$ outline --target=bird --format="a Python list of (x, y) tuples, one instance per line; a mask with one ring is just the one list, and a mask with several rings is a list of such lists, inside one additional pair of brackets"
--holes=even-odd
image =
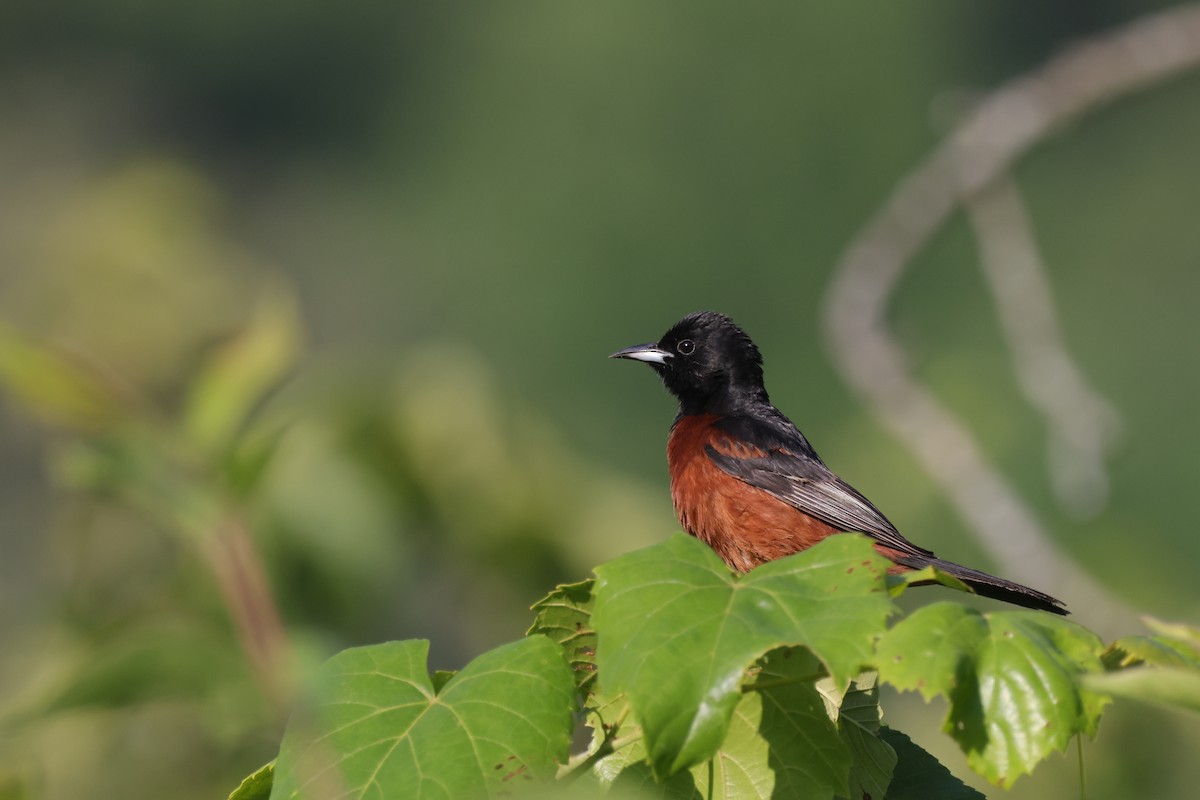
[(667, 456), (672, 502), (684, 530), (709, 545), (734, 571), (744, 573), (761, 564), (805, 549), (838, 532), (860, 532), (871, 538), (876, 550), (893, 563), (888, 571), (896, 574), (932, 566), (957, 578), (980, 595), (1021, 606), (1066, 615), (1065, 603), (1041, 591), (940, 558), (907, 540), (873, 503), (825, 465), (799, 427), (772, 405), (765, 387), (762, 355), (749, 336), (727, 316), (710, 310), (689, 314), (671, 327), (659, 341), (625, 347), (609, 357), (645, 362), (659, 375), (668, 391), (678, 400), (679, 408), (668, 437)]

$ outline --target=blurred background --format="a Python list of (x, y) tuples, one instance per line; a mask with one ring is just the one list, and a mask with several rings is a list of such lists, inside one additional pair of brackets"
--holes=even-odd
[[(1070, 43), (1172, 4), (1129, 0), (885, 4), (403, 3), (34, 3), (0, 4), (0, 655), (0, 798), (220, 798), (277, 749), (291, 679), (339, 648), (393, 638), (431, 638), (431, 668), (453, 668), (526, 630), (530, 605), (556, 583), (582, 579), (595, 564), (675, 531), (663, 456), (673, 403), (645, 368), (604, 360), (609, 351), (655, 338), (690, 310), (716, 308), (742, 322), (765, 353), (771, 398), (806, 431), (820, 453), (918, 542), (964, 564), (997, 567), (916, 460), (847, 388), (823, 341), (821, 314), (837, 260), (899, 180), (936, 147), (967, 99), (1038, 66)], [(1014, 175), (1045, 264), (1067, 353), (1119, 419), (1123, 436), (1105, 464), (1109, 487), (1081, 505), (1059, 502), (1046, 455), (1046, 425), (1020, 389), (968, 218), (960, 212), (912, 262), (888, 309), (910, 371), (956, 413), (1062, 550), (1133, 611), (1196, 623), (1200, 545), (1192, 508), (1199, 450), (1196, 298), (1200, 297), (1200, 74), (1187, 72), (1112, 103), (1059, 131), (1019, 162)], [(1085, 751), (1090, 798), (1187, 797), (1200, 780), (1198, 720), (1118, 703)], [(939, 726), (944, 709), (886, 697), (887, 720), (940, 757), (956, 774), (981, 786)], [(1052, 759), (1002, 797), (1078, 796), (1075, 754)], [(1104, 622), (1077, 606), (1079, 622), (1103, 630)]]

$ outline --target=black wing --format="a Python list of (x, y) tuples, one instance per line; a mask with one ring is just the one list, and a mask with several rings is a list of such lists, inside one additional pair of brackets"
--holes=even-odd
[(895, 527), (870, 501), (826, 467), (801, 432), (775, 408), (769, 406), (761, 415), (724, 417), (714, 426), (729, 434), (733, 440), (752, 447), (757, 454), (744, 457), (720, 451), (711, 445), (707, 447), (707, 454), (720, 469), (743, 482), (765, 491), (787, 504), (840, 530), (863, 532), (887, 547), (915, 556), (933, 556), (932, 552), (914, 545), (902, 536)]

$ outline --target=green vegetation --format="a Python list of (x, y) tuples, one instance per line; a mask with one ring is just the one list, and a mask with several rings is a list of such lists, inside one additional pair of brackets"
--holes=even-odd
[[(887, 580), (886, 565), (863, 536), (845, 535), (738, 577), (698, 540), (678, 535), (597, 568), (597, 581), (560, 587), (535, 607), (538, 616), (527, 638), (481, 655), (456, 674), (431, 679), (425, 663), (427, 642), (397, 642), (347, 650), (327, 663), (316, 678), (310, 704), (290, 722), (274, 770), (274, 798), (511, 796), (526, 782), (564, 781), (560, 796), (582, 785), (609, 789), (616, 796), (691, 798), (917, 798), (945, 800), (980, 797), (902, 733), (881, 725), (877, 681), (950, 704), (944, 730), (962, 747), (974, 769), (999, 786), (1009, 786), (1077, 736), (1094, 737), (1109, 697), (1103, 687), (1120, 685), (1119, 696), (1161, 701), (1160, 683), (1179, 675), (1192, 685), (1172, 696), (1176, 704), (1193, 709), (1200, 700), (1200, 650), (1195, 637), (1122, 640), (1106, 649), (1095, 635), (1071, 621), (1040, 612), (1002, 611), (983, 614), (955, 602), (922, 607), (888, 629), (889, 593), (901, 594), (908, 583)], [(574, 708), (581, 708), (590, 737), (585, 749), (567, 759)]]
[[(458, 694), (452, 675), (495, 653), (533, 659), (530, 606), (547, 588), (594, 574), (612, 580), (675, 530), (663, 461), (669, 398), (603, 357), (677, 318), (714, 307), (737, 318), (763, 347), (773, 397), (819, 452), (916, 541), (953, 560), (1023, 578), (991, 559), (915, 459), (840, 379), (821, 338), (833, 266), (902, 177), (940, 142), (964, 100), (1011, 81), (1090, 33), (1111, 29), (1171, 3), (602, 4), (538, 1), (464, 8), (454, 4), (0, 3), (0, 798), (13, 800), (211, 800), (275, 757), (295, 711), (331, 689), (322, 677), (335, 654), (384, 642), (429, 641), (427, 659), (411, 657), (412, 682)], [(554, 796), (714, 783), (705, 756), (714, 746), (778, 768), (771, 748), (807, 773), (773, 770), (780, 785), (858, 786), (893, 798), (959, 783), (1007, 800), (1077, 797), (1081, 773), (1068, 731), (1081, 729), (1088, 800), (1191, 796), (1199, 784), (1195, 635), (1200, 538), (1191, 530), (1195, 453), (1198, 74), (1145, 85), (1041, 139), (1011, 174), (1045, 265), (1060, 328), (1076, 368), (1113, 407), (1124, 431), (1104, 455), (1106, 493), (1089, 506), (1064, 507), (1055, 492), (1061, 452), (1017, 382), (968, 216), (958, 215), (915, 258), (888, 304), (888, 323), (915, 378), (959, 416), (1056, 544), (1128, 609), (1186, 623), (1118, 624), (1068, 593), (1074, 616), (1060, 627), (939, 586), (856, 599), (845, 653), (820, 637), (827, 608), (792, 632), (758, 605), (738, 612), (756, 621), (700, 660), (750, 691), (717, 695), (690, 737), (655, 722), (686, 711), (708, 684), (672, 665), (670, 680), (647, 686), (574, 623), (595, 610), (598, 584), (562, 586), (534, 609), (539, 635), (575, 638), (563, 652), (595, 724), (621, 723), (599, 744), (577, 729), (566, 768), (557, 749), (519, 751), (539, 780), (515, 778)], [(982, 687), (991, 663), (1026, 659), (1045, 691), (1023, 695), (1028, 711), (1054, 697), (1055, 728), (974, 748), (943, 720), (988, 732), (1004, 705), (995, 694), (972, 710), (946, 685), (961, 670)], [(793, 717), (822, 742), (820, 761), (795, 758), (761, 730)], [(743, 582), (708, 569), (709, 602)], [(268, 769), (242, 787), (244, 798), (270, 790)], [(1187, 37), (1135, 52), (1167, 56)], [(1114, 699), (1090, 739), (1098, 698)]]

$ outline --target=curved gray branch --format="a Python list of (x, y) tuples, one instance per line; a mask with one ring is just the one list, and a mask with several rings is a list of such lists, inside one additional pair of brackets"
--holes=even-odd
[(1006, 174), (1016, 161), (1057, 127), (1119, 95), (1152, 85), (1200, 64), (1200, 6), (1187, 6), (1156, 14), (1072, 48), (1043, 67), (1014, 80), (986, 96), (930, 156), (902, 179), (881, 209), (852, 242), (837, 265), (825, 300), (823, 324), (836, 368), (881, 422), (904, 442), (943, 490), (1005, 575), (1057, 593), (1090, 622), (1107, 627), (1131, 623), (1131, 612), (1054, 544), (1031, 509), (984, 454), (964, 424), (909, 374), (903, 350), (886, 325), (887, 305), (907, 264), (945, 223), (956, 208)]

